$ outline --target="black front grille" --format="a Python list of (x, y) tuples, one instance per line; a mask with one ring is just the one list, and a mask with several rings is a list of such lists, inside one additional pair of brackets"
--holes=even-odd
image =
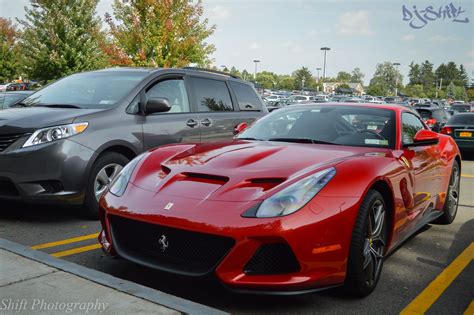
[(10, 196), (8, 197), (14, 196), (18, 196), (19, 194), (19, 192), (11, 181), (7, 179), (1, 179), (0, 177), (0, 196)]
[(4, 151), (5, 149), (15, 142), (25, 134), (11, 134), (9, 135), (0, 135), (0, 152)]
[[(226, 237), (212, 235), (173, 228), (124, 218), (117, 216), (110, 216), (109, 218), (114, 247), (119, 255), (132, 261), (154, 268), (180, 274), (191, 275), (204, 275), (213, 271), (217, 265), (231, 249), (235, 243), (234, 239)], [(164, 248), (163, 241), (168, 246)], [(167, 240), (162, 240), (164, 235)]]
[(260, 247), (244, 268), (244, 273), (251, 275), (278, 274), (285, 274), (300, 271), (300, 266), (294, 254), (289, 246), (284, 243), (275, 243), (273, 244), (265, 244)]

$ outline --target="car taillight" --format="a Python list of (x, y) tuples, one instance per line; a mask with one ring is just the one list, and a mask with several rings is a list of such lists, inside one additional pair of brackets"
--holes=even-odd
[(431, 119), (429, 119), (424, 122), (430, 127), (430, 128), (434, 126), (436, 124), (437, 120), (433, 118)]
[(440, 132), (440, 133), (448, 135), (452, 135), (453, 134), (453, 130), (449, 127), (443, 127)]

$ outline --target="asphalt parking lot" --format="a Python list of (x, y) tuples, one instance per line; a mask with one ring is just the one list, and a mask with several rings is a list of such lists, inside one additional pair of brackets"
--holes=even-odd
[(416, 313), (439, 314), (474, 314), (474, 156), (469, 156), (463, 162), (460, 205), (456, 219), (451, 225), (428, 225), (415, 236), (410, 239), (386, 260), (379, 285), (373, 294), (362, 300), (348, 299), (336, 289), (324, 292), (295, 296), (272, 296), (238, 295), (224, 289), (212, 279), (192, 279), (168, 274), (145, 268), (123, 260), (105, 257), (96, 241), (100, 223), (80, 219), (74, 209), (54, 208), (1, 203), (0, 220), (0, 237), (26, 245), (66, 260), (181, 297), (233, 313), (317, 313), (346, 314), (351, 313), (396, 314), (401, 313), (412, 314)]

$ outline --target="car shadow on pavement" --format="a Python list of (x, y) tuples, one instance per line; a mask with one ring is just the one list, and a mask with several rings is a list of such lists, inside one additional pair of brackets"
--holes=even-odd
[(76, 221), (80, 218), (78, 208), (41, 205), (36, 205), (13, 202), (7, 202), (1, 201), (0, 220), (5, 221), (41, 222), (59, 222)]

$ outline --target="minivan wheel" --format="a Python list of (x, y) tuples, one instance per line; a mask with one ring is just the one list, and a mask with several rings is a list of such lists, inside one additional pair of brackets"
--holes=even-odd
[(105, 191), (108, 185), (120, 172), (129, 161), (129, 159), (121, 154), (114, 152), (107, 152), (100, 156), (93, 165), (86, 184), (86, 190), (85, 201), (83, 206), (82, 213), (86, 218), (93, 219), (98, 219), (98, 207), (100, 198)]

